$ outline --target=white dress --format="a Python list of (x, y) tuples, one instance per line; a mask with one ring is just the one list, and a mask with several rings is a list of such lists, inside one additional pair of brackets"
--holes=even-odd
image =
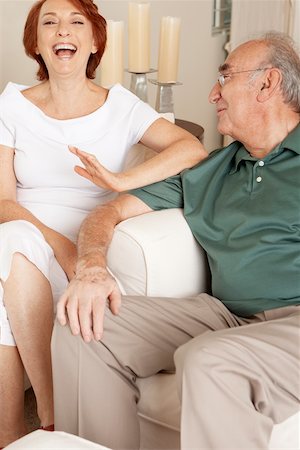
[[(81, 222), (93, 208), (110, 200), (116, 195), (110, 191), (98, 187), (74, 172), (74, 165), (80, 165), (78, 158), (69, 152), (68, 145), (73, 145), (83, 150), (94, 154), (101, 163), (111, 171), (118, 172), (123, 170), (128, 152), (133, 145), (139, 142), (145, 132), (153, 122), (159, 118), (159, 114), (129, 91), (117, 84), (110, 89), (107, 99), (103, 106), (91, 114), (75, 119), (59, 120), (49, 117), (19, 92), (28, 87), (9, 83), (0, 97), (0, 144), (15, 149), (14, 168), (17, 181), (17, 201), (48, 226), (66, 236), (75, 243)], [(39, 230), (28, 222), (20, 220), (0, 224), (0, 344), (15, 345), (6, 312), (1, 281), (5, 281), (9, 276), (12, 257), (15, 252), (23, 254), (47, 277), (52, 288), (55, 303), (67, 284), (66, 276), (54, 257), (51, 247), (47, 244)]]

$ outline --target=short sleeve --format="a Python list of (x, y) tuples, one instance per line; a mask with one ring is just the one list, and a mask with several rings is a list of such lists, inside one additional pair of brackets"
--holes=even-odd
[(174, 208), (183, 208), (183, 197), (181, 177), (180, 175), (175, 175), (177, 176), (170, 177), (163, 181), (151, 184), (142, 188), (132, 190), (128, 192), (128, 193), (137, 197), (147, 204), (150, 208), (154, 210), (158, 210)]
[(157, 119), (161, 118), (160, 114), (149, 105), (139, 99), (134, 106), (131, 112), (130, 118), (131, 124), (130, 129), (132, 134), (132, 138), (133, 142), (138, 143), (146, 131)]
[(8, 146), (9, 147), (14, 148), (15, 144), (15, 140), (14, 135), (7, 125), (6, 125), (4, 121), (0, 116), (0, 145)]

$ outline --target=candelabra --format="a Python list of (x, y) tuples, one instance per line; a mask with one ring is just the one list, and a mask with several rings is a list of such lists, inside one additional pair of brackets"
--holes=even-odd
[(147, 79), (147, 74), (156, 72), (156, 70), (154, 69), (149, 69), (149, 71), (145, 72), (137, 73), (139, 72), (133, 72), (129, 70), (126, 71), (131, 74), (130, 91), (132, 92), (145, 102), (148, 102), (148, 98)]
[(152, 80), (148, 80), (153, 84), (157, 85), (157, 89), (156, 102), (155, 108), (158, 112), (163, 113), (174, 113), (173, 90), (173, 86), (182, 85), (182, 83), (180, 82), (160, 82), (156, 80), (150, 79)]

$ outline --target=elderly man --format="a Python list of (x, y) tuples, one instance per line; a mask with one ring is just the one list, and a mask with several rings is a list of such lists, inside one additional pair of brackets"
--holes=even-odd
[[(205, 161), (180, 175), (126, 194), (92, 212), (82, 226), (78, 248), (79, 254), (76, 275), (58, 304), (58, 319), (61, 325), (70, 324), (70, 328), (56, 324), (53, 339), (53, 357), (57, 429), (75, 433), (113, 448), (139, 449), (139, 430), (136, 409), (139, 394), (135, 384), (136, 377), (146, 377), (163, 370), (176, 370), (181, 406), (181, 448), (189, 449), (267, 449), (273, 424), (284, 420), (299, 409), (299, 356), (300, 292), (299, 279), (300, 257), (299, 247), (300, 153), (300, 60), (289, 39), (283, 35), (271, 34), (260, 39), (246, 42), (231, 53), (221, 67), (219, 77), (209, 96), (210, 102), (216, 105), (219, 131), (236, 139), (230, 146), (211, 153)], [(129, 297), (121, 297), (115, 281), (106, 270), (105, 255), (116, 224), (125, 219), (154, 210), (183, 206), (186, 219), (195, 237), (207, 252), (212, 276), (212, 295), (201, 294), (193, 298), (179, 299)]]

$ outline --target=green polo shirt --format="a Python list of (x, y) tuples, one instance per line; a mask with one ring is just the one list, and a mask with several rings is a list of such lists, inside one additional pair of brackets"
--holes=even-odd
[(261, 160), (251, 157), (242, 144), (236, 141), (224, 149), (217, 150), (210, 154), (208, 158), (190, 170), (186, 170), (179, 175), (151, 185), (129, 192), (142, 200), (154, 210), (179, 207), (184, 209), (184, 215), (196, 239), (207, 252), (212, 278), (212, 294), (223, 302), (229, 310), (238, 315), (246, 317), (261, 311), (300, 303), (300, 135), (300, 124), (274, 150)]

